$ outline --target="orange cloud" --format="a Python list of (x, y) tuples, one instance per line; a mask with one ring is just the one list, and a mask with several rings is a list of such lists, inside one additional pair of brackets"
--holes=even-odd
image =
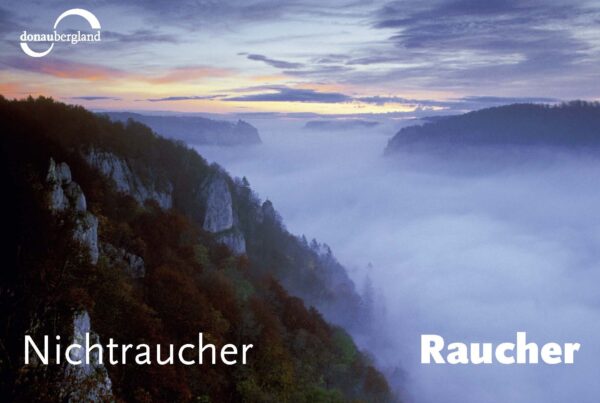
[(49, 58), (46, 60), (42, 60), (20, 57), (17, 57), (7, 60), (5, 64), (14, 69), (36, 73), (49, 75), (60, 78), (79, 79), (93, 81), (104, 80), (119, 77), (124, 75), (123, 71), (113, 68), (89, 64), (75, 62), (62, 59)]
[(22, 90), (21, 86), (17, 83), (0, 83), (0, 94), (2, 94), (6, 96), (13, 96), (22, 92)]
[(49, 75), (54, 77), (68, 79), (77, 79), (91, 81), (118, 79), (124, 78), (129, 80), (146, 82), (154, 84), (164, 84), (189, 81), (207, 78), (222, 77), (226, 77), (234, 75), (233, 70), (206, 66), (199, 66), (181, 67), (167, 70), (155, 75), (145, 74), (131, 73), (124, 70), (99, 65), (75, 62), (63, 59), (49, 58), (45, 60), (40, 60), (20, 57), (7, 60), (6, 65), (14, 69), (41, 74)]

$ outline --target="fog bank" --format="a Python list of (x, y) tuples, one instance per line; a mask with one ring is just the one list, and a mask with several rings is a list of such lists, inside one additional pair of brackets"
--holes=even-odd
[[(518, 152), (466, 152), (450, 161), (424, 154), (399, 154), (391, 158), (382, 158), (385, 143), (395, 131), (387, 125), (340, 132), (302, 130), (303, 121), (256, 120), (251, 122), (260, 130), (263, 146), (227, 148), (202, 146), (196, 149), (210, 161), (217, 161), (235, 176), (245, 176), (261, 197), (271, 199), (290, 231), (328, 243), (360, 287), (368, 273), (383, 300), (385, 312), (376, 325), (378, 342), (369, 341), (369, 348), (384, 367), (403, 369), (390, 375), (395, 385), (402, 385), (414, 402), (595, 402), (600, 394), (600, 365), (597, 361), (600, 356), (600, 294), (597, 290), (600, 278), (600, 190), (596, 184), (600, 175), (600, 159), (548, 150), (522, 155)], [(420, 333), (442, 334), (448, 342), (513, 342), (517, 331), (527, 331), (530, 342), (579, 342), (583, 345), (574, 365), (484, 366), (420, 365)]]

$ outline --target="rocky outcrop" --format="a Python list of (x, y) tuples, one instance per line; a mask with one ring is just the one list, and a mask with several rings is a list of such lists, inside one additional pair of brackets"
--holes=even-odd
[(173, 190), (172, 184), (168, 182), (164, 183), (163, 189), (159, 190), (157, 185), (153, 181), (143, 182), (137, 174), (136, 176), (125, 160), (111, 153), (96, 150), (92, 150), (84, 156), (90, 165), (98, 170), (104, 175), (114, 181), (117, 190), (129, 194), (142, 204), (147, 200), (155, 200), (162, 209), (170, 209), (173, 204), (172, 196)]
[(225, 179), (225, 174), (219, 172), (211, 177), (204, 183), (203, 192), (206, 207), (203, 226), (204, 230), (216, 234), (216, 239), (220, 242), (226, 245), (236, 254), (243, 254), (246, 250), (245, 239), (243, 234), (236, 224), (236, 218), (234, 212), (232, 198), (228, 182)]
[[(49, 194), (49, 209), (55, 213), (74, 213), (75, 225), (72, 237), (86, 247), (89, 252), (91, 263), (96, 264), (99, 258), (98, 233), (98, 219), (87, 210), (87, 204), (85, 196), (80, 186), (72, 180), (71, 169), (65, 162), (57, 163), (51, 158), (46, 177), (46, 181), (50, 187)], [(70, 357), (75, 361), (82, 361), (82, 365), (67, 365), (64, 371), (64, 380), (61, 384), (61, 395), (59, 400), (70, 402), (86, 401), (95, 402), (103, 402), (112, 400), (112, 384), (105, 367), (98, 360), (98, 354), (95, 350), (91, 355), (91, 361), (86, 363), (84, 349), (74, 349)], [(72, 342), (85, 346), (86, 333), (90, 335), (90, 344), (99, 343), (99, 337), (91, 330), (90, 317), (86, 310), (74, 314), (72, 324), (73, 329)]]
[(75, 226), (73, 238), (83, 244), (88, 250), (90, 255), (90, 259), (93, 264), (97, 263), (99, 255), (98, 240), (98, 220), (93, 214), (87, 211), (87, 204), (85, 196), (80, 186), (72, 180), (71, 170), (67, 164), (63, 162), (58, 164), (51, 158), (46, 178), (46, 181), (50, 187), (49, 196), (49, 208), (56, 213), (60, 213), (71, 211), (75, 214)]
[(46, 180), (52, 187), (50, 194), (50, 209), (57, 211), (63, 211), (69, 208), (72, 208), (77, 211), (85, 211), (88, 207), (82, 191), (78, 184), (72, 181), (72, 176), (69, 166), (64, 162), (58, 164), (51, 158)]
[[(70, 356), (73, 361), (81, 361), (82, 365), (69, 365), (66, 370), (66, 377), (68, 384), (67, 390), (69, 391), (68, 396), (63, 396), (62, 401), (76, 402), (80, 401), (97, 402), (104, 402), (112, 400), (112, 384), (105, 366), (99, 362), (99, 353), (97, 349), (91, 350), (89, 362), (86, 362), (86, 352), (82, 349), (75, 349), (71, 352)], [(74, 314), (73, 321), (73, 329), (72, 342), (84, 346), (86, 345), (86, 334), (89, 334), (89, 345), (100, 344), (99, 336), (91, 330), (91, 322), (88, 312), (84, 310)]]
[(145, 263), (142, 257), (136, 255), (121, 248), (118, 248), (108, 243), (102, 243), (102, 254), (109, 260), (112, 265), (116, 265), (122, 267), (126, 274), (135, 279), (144, 278), (146, 272), (145, 267)]
[(205, 187), (206, 206), (206, 210), (203, 227), (207, 231), (214, 233), (227, 230), (233, 227), (233, 213), (231, 193), (228, 185), (223, 176), (219, 175), (214, 175), (207, 183)]
[(236, 124), (233, 127), (230, 138), (227, 138), (226, 141), (220, 141), (226, 145), (245, 144), (260, 144), (261, 140), (258, 131), (255, 127), (244, 121), (238, 120)]
[(242, 232), (238, 229), (234, 227), (233, 229), (217, 235), (216, 237), (218, 241), (226, 245), (230, 248), (233, 253), (240, 255), (246, 253), (246, 245), (244, 236)]

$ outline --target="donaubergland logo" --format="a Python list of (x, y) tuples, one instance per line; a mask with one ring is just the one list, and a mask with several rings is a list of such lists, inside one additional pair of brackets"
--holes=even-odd
[[(65, 42), (74, 45), (80, 42), (97, 42), (101, 41), (101, 26), (99, 21), (95, 15), (89, 11), (82, 9), (70, 9), (61, 14), (56, 20), (51, 33), (33, 34), (23, 31), (20, 37), (20, 46), (24, 53), (31, 57), (39, 58), (48, 55), (52, 50), (56, 42)], [(92, 29), (97, 31), (94, 33), (83, 33), (80, 31), (69, 33), (61, 33), (57, 32), (57, 28), (60, 22), (65, 18), (74, 15), (84, 18), (89, 24)], [(49, 48), (42, 52), (33, 51), (29, 46), (29, 42), (51, 42)]]

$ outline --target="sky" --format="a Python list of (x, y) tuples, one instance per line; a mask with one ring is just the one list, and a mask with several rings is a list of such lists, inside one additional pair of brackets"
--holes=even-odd
[[(600, 4), (596, 1), (513, 0), (489, 1), (465, 0), (452, 1), (256, 0), (117, 1), (113, 0), (81, 1), (46, 0), (10, 2), (0, 1), (0, 93), (9, 98), (31, 95), (48, 95), (65, 102), (80, 104), (92, 109), (221, 113), (305, 114), (344, 116), (383, 114), (389, 118), (449, 113), (514, 102), (551, 102), (574, 99), (600, 100)], [(58, 15), (74, 7), (90, 10), (101, 23), (101, 42), (56, 45), (50, 54), (41, 58), (31, 58), (20, 51), (19, 36), (23, 33), (49, 33)], [(56, 27), (58, 32), (92, 32), (81, 17), (69, 16)], [(48, 45), (31, 44), (41, 52)]]

